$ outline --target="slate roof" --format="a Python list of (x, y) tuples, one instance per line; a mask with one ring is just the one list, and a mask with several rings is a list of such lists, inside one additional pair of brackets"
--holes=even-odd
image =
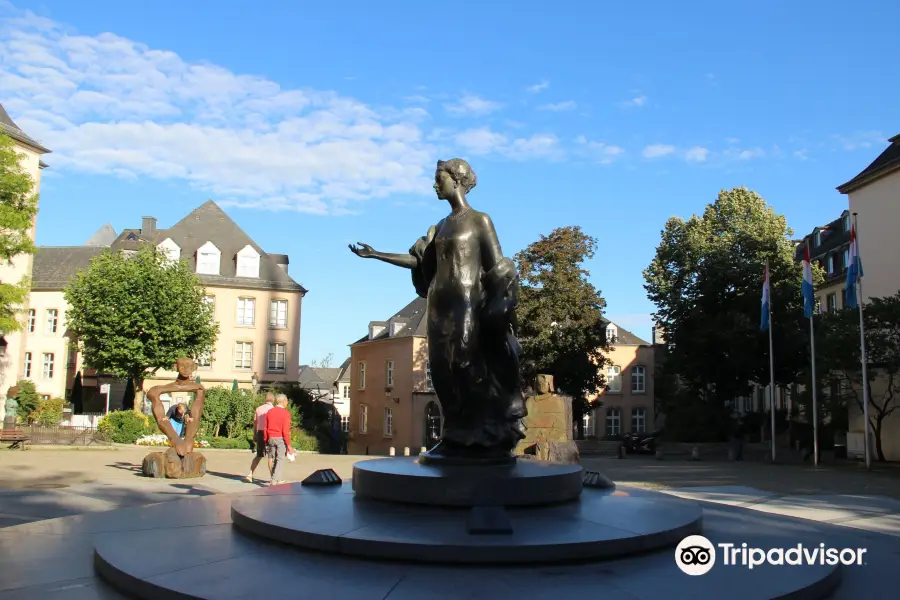
[(69, 247), (39, 247), (33, 259), (32, 278), (32, 289), (39, 291), (63, 290), (78, 271), (88, 267), (93, 258), (108, 250), (108, 248), (96, 246), (73, 246)]
[(853, 178), (836, 189), (841, 193), (847, 194), (877, 179), (895, 171), (900, 170), (900, 135), (896, 135), (888, 140), (890, 144), (869, 166)]
[(98, 246), (109, 247), (118, 237), (118, 235), (110, 224), (107, 223), (91, 236), (84, 246)]
[(651, 345), (650, 343), (640, 338), (631, 332), (623, 328), (617, 324), (605, 318), (600, 318), (606, 325), (613, 324), (617, 329), (617, 338), (615, 342), (610, 344), (612, 347), (623, 346), (630, 346)]
[[(843, 265), (843, 251), (849, 247), (850, 241), (850, 231), (844, 228), (844, 217), (850, 213), (845, 210), (841, 216), (825, 225), (816, 228), (802, 239), (795, 241), (795, 259), (798, 263), (803, 261), (805, 247), (809, 244), (811, 261), (819, 264), (826, 273), (826, 279), (823, 285), (827, 285), (835, 280), (846, 276), (846, 270)], [(829, 255), (834, 256), (834, 270), (831, 275), (827, 275), (827, 260)], [(814, 236), (817, 229), (820, 234), (820, 244), (815, 247)]]
[[(419, 297), (415, 299), (399, 311), (393, 315), (386, 321), (382, 322), (386, 328), (377, 336), (370, 341), (368, 334), (355, 342), (351, 345), (367, 342), (373, 342), (391, 338), (392, 339), (406, 337), (426, 337), (427, 323), (424, 318), (426, 309), (426, 299)], [(389, 335), (390, 331), (389, 324), (390, 320), (402, 320), (406, 322), (406, 326), (393, 336)]]
[(312, 367), (308, 365), (301, 365), (298, 381), (299, 386), (304, 389), (311, 390), (319, 390), (330, 393), (334, 383), (341, 374), (341, 368), (326, 368)]
[[(170, 237), (181, 249), (181, 259), (187, 260), (192, 269), (196, 270), (196, 251), (207, 242), (211, 242), (221, 251), (220, 275), (197, 274), (203, 284), (252, 289), (274, 289), (298, 291), (304, 294), (308, 291), (293, 279), (278, 264), (273, 256), (280, 257), (285, 255), (269, 255), (255, 242), (213, 201), (209, 200), (168, 229), (156, 229), (146, 232), (139, 229), (124, 229), (111, 245), (114, 250), (137, 250), (144, 241), (158, 244)], [(236, 277), (236, 254), (248, 244), (260, 254), (259, 278)]]
[(0, 133), (3, 133), (16, 140), (31, 147), (42, 154), (52, 152), (43, 146), (28, 135), (16, 125), (2, 105), (0, 103)]
[(351, 358), (349, 357), (341, 364), (340, 369), (341, 373), (337, 379), (338, 382), (350, 382), (351, 378), (350, 371)]

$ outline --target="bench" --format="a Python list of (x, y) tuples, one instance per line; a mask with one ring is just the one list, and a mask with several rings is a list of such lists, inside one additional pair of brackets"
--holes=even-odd
[(30, 439), (22, 430), (3, 430), (0, 434), (0, 443), (10, 443), (8, 449), (12, 449), (19, 448), (25, 451), (26, 447), (26, 444)]

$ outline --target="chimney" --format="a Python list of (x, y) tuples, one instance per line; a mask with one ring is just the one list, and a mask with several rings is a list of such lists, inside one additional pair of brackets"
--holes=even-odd
[(157, 219), (154, 217), (150, 217), (146, 216), (142, 218), (141, 232), (142, 236), (153, 236), (156, 232)]

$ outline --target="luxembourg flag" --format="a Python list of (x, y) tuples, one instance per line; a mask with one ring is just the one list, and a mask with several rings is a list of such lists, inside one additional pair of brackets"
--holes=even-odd
[(804, 299), (804, 314), (807, 318), (811, 318), (814, 313), (815, 302), (813, 282), (811, 263), (808, 244), (805, 248), (805, 253), (802, 265), (803, 269), (802, 278), (802, 295)]
[(770, 283), (768, 267), (768, 263), (766, 263), (765, 268), (762, 295), (761, 317), (760, 328), (763, 332), (769, 329), (769, 315), (770, 287)]
[(848, 307), (853, 308), (857, 308), (858, 304), (857, 293), (857, 284), (859, 280), (863, 275), (862, 265), (858, 250), (858, 244), (856, 235), (855, 224), (851, 228), (850, 242), (846, 286), (846, 299)]

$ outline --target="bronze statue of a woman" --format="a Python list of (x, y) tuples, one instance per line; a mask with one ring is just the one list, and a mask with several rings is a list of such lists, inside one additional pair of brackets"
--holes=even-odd
[(461, 158), (437, 162), (434, 187), (438, 198), (449, 202), (452, 211), (413, 245), (408, 254), (379, 253), (364, 243), (350, 246), (351, 251), (363, 258), (372, 258), (411, 270), (414, 287), (420, 296), (427, 298), (427, 339), (432, 382), (442, 409), (444, 423), (441, 441), (420, 459), (424, 462), (454, 461), (501, 462), (514, 460), (511, 451), (524, 435), (522, 420), (526, 414), (519, 368), (520, 346), (516, 338), (515, 310), (518, 291), (518, 276), (514, 262), (503, 256), (495, 229), (489, 216), (470, 207), (465, 196), (476, 186), (476, 177), (469, 164)]

